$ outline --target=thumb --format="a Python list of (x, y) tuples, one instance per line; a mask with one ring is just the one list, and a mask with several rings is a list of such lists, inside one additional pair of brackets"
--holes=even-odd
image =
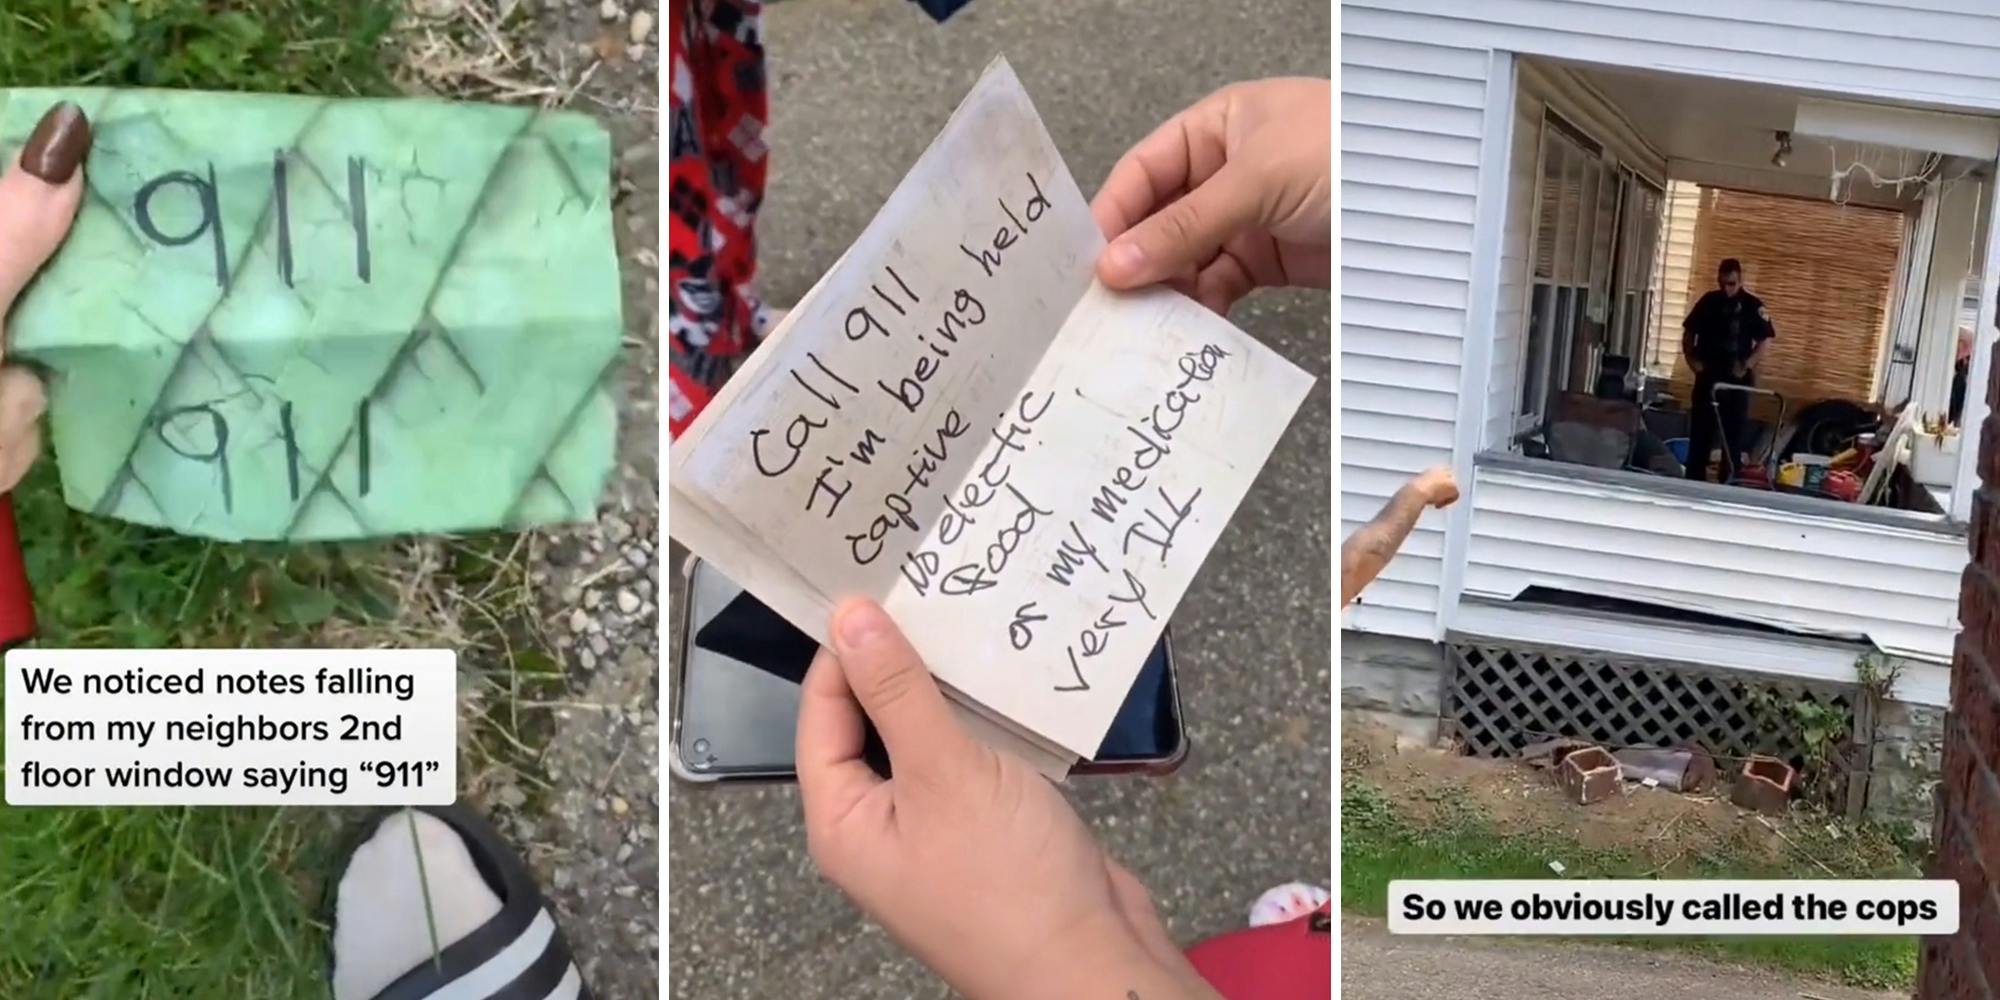
[(928, 668), (884, 610), (873, 601), (851, 601), (834, 612), (833, 633), (836, 653), (852, 692), (882, 737), (897, 778), (926, 770), (943, 761), (955, 760), (970, 743)]
[(81, 109), (66, 101), (50, 108), (38, 123), (13, 164), (0, 177), (0, 326), (21, 292), (62, 241), (74, 219), (84, 191), (80, 167), (92, 144), (91, 128)]
[(1192, 190), (1115, 239), (1100, 258), (1097, 276), (1114, 289), (1129, 289), (1156, 283), (1185, 272), (1197, 271), (1212, 260), (1225, 242), (1259, 221), (1265, 194), (1253, 171), (1233, 160)]

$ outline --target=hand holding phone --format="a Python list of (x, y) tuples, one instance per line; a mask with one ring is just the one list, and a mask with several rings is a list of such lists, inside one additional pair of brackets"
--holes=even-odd
[[(804, 681), (797, 737), (798, 772), (809, 849), (817, 867), (904, 946), (968, 998), (1068, 995), (1213, 996), (1170, 939), (1142, 886), (1104, 851), (1055, 787), (1014, 756), (981, 745), (965, 730), (921, 659), (882, 609), (871, 601), (851, 601), (835, 613), (832, 650), (816, 657)], [(863, 760), (864, 720), (878, 726), (896, 774), (885, 781)]]
[[(813, 640), (702, 561), (690, 563), (677, 688), (672, 708), (669, 766), (677, 778), (698, 783), (794, 779), (794, 727), (799, 709), (800, 684), (818, 648)], [(1073, 774), (1171, 773), (1185, 758), (1186, 746), (1170, 632), (1162, 634), (1093, 760), (1079, 762)], [(870, 724), (865, 728), (866, 756), (880, 776), (890, 774), (890, 762)]]

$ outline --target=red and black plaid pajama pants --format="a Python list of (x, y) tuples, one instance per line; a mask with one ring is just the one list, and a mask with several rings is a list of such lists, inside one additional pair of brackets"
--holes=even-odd
[(753, 288), (757, 262), (753, 224), (765, 190), (768, 153), (762, 134), (768, 116), (761, 0), (674, 0), (670, 48), (669, 306), (668, 415), (670, 434), (678, 436), (757, 341), (760, 307)]

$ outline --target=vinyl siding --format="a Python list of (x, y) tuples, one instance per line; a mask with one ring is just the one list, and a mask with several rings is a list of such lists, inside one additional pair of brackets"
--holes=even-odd
[(1502, 49), (1520, 54), (1762, 82), (1854, 95), (1931, 103), (1972, 110), (2000, 110), (2000, 78), (1991, 71), (2000, 52), (2000, 10), (1978, 0), (1930, 0), (1916, 4), (1825, 0), (1767, 0), (1754, 6), (1728, 0), (1421, 0), (1345, 0), (1342, 30), (1389, 38), (1421, 38), (1435, 45)]
[(1680, 325), (1690, 308), (1689, 283), (1693, 263), (1696, 225), (1699, 214), (1700, 192), (1698, 185), (1676, 180), (1669, 187), (1662, 242), (1661, 306), (1654, 313), (1651, 336), (1652, 349), (1647, 368), (1648, 374), (1671, 378), (1679, 362)]
[(1888, 653), (1935, 662), (1949, 662), (1955, 633), (1959, 581), (1968, 557), (1965, 537), (1916, 526), (1895, 526), (1721, 502), (1666, 496), (1566, 475), (1482, 466), (1476, 470), (1465, 594), (1509, 601), (1531, 585), (1642, 602), (1822, 635), (1863, 637)]
[[(1488, 54), (1485, 50), (1444, 47), (1347, 31), (1342, 38), (1342, 373), (1342, 443), (1341, 518), (1343, 538), (1375, 515), (1397, 488), (1422, 469), (1451, 462), (1459, 403)], [(1359, 598), (1346, 623), (1370, 632), (1426, 638), (1435, 636), (1444, 543), (1444, 517), (1428, 512), (1389, 567)]]

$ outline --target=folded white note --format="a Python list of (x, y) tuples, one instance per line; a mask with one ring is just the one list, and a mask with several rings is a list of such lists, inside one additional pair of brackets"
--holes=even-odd
[(825, 640), (828, 610), (844, 596), (879, 599), (955, 698), (986, 721), (1026, 739), (1045, 771), (1094, 754), (1167, 620), (1311, 385), (1310, 377), (1221, 318), (1168, 289), (1114, 294), (1092, 279), (1104, 239), (1012, 69), (996, 60), (860, 237), (675, 444), (670, 461), (669, 532), (810, 635)]

